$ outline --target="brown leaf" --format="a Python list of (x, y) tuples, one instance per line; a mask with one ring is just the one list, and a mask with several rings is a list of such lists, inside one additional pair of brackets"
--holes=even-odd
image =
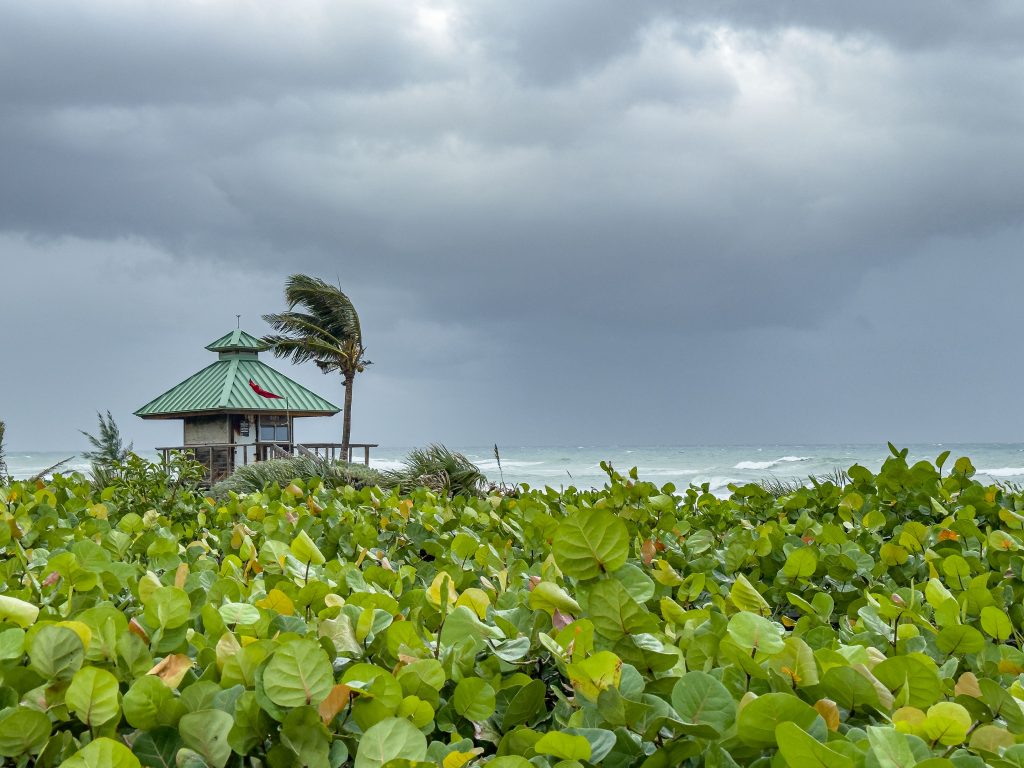
[(655, 557), (657, 550), (655, 542), (652, 539), (648, 538), (643, 543), (641, 547), (641, 553), (642, 561), (645, 565), (649, 566)]
[(560, 631), (576, 620), (572, 615), (564, 613), (557, 609), (554, 609), (552, 617), (552, 623), (553, 629)]
[(181, 563), (178, 567), (175, 574), (175, 586), (180, 589), (184, 588), (186, 579), (189, 574), (189, 567), (187, 563)]
[(976, 698), (982, 697), (978, 679), (974, 673), (970, 672), (966, 672), (959, 677), (954, 690), (956, 695), (965, 695)]
[(50, 586), (56, 583), (61, 578), (59, 572), (53, 570), (46, 578), (42, 583), (43, 586)]
[(135, 618), (132, 618), (129, 622), (128, 628), (131, 633), (135, 634), (143, 640), (148, 645), (150, 641), (148, 634), (145, 629), (141, 626)]
[(840, 714), (836, 703), (832, 699), (824, 698), (819, 700), (814, 704), (814, 708), (823, 718), (830, 731), (837, 731), (840, 723)]
[(325, 725), (330, 723), (338, 713), (342, 711), (347, 705), (352, 694), (352, 690), (349, 686), (342, 684), (337, 684), (331, 690), (327, 697), (319, 706), (319, 713), (322, 721)]
[(157, 676), (169, 687), (173, 689), (178, 687), (193, 662), (189, 657), (183, 654), (171, 654), (156, 664), (147, 674)]

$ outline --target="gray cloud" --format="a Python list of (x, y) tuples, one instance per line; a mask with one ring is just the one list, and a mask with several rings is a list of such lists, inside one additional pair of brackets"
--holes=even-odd
[[(88, 375), (73, 427), (111, 400), (130, 413), (158, 382), (172, 383), (203, 362), (202, 346), (240, 311), (253, 318), (276, 307), (284, 275), (301, 270), (336, 277), (359, 302), (375, 364), (359, 392), (358, 412), (387, 441), (650, 442), (881, 438), (892, 424), (912, 437), (936, 434), (909, 402), (936, 374), (929, 361), (901, 351), (916, 317), (943, 310), (940, 288), (966, 270), (997, 280), (1016, 271), (1012, 248), (1024, 219), (1021, 11), (1011, 3), (693, 3), (310, 3), (211, 3), (182, 6), (73, 3), (59, 14), (37, 4), (0, 5), (0, 281), (53, 295), (42, 305), (24, 288), (0, 305), (0, 320), (29, 371), (54, 367), (43, 386), (22, 375), (0, 392), (0, 403), (32, 403), (15, 424), (52, 446), (76, 439), (66, 420), (40, 415), (44, 396), (58, 398), (65, 365), (91, 373), (99, 354), (83, 338), (104, 337), (103, 364), (118, 382), (113, 390)], [(1001, 414), (948, 422), (962, 439), (1012, 433)], [(980, 354), (998, 354), (997, 318), (983, 321), (959, 318)], [(930, 390), (967, 408), (976, 381), (948, 375), (949, 387)], [(862, 374), (883, 362), (905, 381), (895, 393)], [(830, 391), (852, 404), (816, 419), (800, 411), (813, 402), (827, 411)], [(899, 323), (888, 322), (894, 303), (908, 310)]]

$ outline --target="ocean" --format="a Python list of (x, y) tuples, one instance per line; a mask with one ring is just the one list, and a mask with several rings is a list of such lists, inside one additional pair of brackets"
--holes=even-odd
[[(731, 446), (559, 446), (549, 447), (499, 446), (501, 469), (495, 459), (493, 446), (451, 446), (478, 465), (493, 482), (524, 483), (532, 487), (601, 487), (606, 479), (599, 462), (608, 460), (620, 473), (637, 466), (640, 478), (661, 485), (672, 482), (678, 489), (707, 482), (717, 495), (728, 495), (728, 486), (766, 478), (785, 480), (803, 479), (859, 464), (876, 471), (889, 454), (887, 445), (828, 444), (824, 445), (763, 445)], [(1010, 444), (976, 443), (936, 443), (899, 446), (909, 448), (909, 461), (933, 460), (946, 449), (951, 452), (946, 468), (959, 456), (970, 456), (981, 481), (1024, 482), (1024, 443)], [(9, 470), (16, 478), (30, 477), (62, 459), (72, 457), (63, 471), (88, 471), (88, 463), (73, 451), (61, 452), (9, 452), (7, 459)], [(371, 466), (383, 469), (398, 468), (409, 447), (383, 447), (372, 450)]]

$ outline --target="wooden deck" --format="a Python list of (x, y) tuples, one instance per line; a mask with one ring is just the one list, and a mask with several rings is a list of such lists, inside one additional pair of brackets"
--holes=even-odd
[[(330, 461), (341, 460), (342, 445), (338, 443), (257, 442), (250, 444), (217, 443), (164, 447), (157, 447), (157, 451), (161, 453), (164, 461), (168, 461), (172, 452), (188, 453), (207, 468), (206, 482), (214, 483), (226, 478), (240, 466), (270, 459), (304, 456)], [(352, 443), (349, 447), (347, 461), (351, 463), (357, 449), (362, 449), (364, 465), (369, 466), (371, 448), (376, 448), (379, 444)]]

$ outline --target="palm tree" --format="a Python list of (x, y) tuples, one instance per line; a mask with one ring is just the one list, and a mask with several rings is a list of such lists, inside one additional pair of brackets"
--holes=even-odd
[(287, 279), (285, 290), (288, 312), (264, 315), (263, 319), (278, 333), (265, 336), (263, 340), (277, 357), (288, 357), (297, 363), (312, 361), (326, 374), (334, 371), (341, 372), (345, 389), (343, 414), (342, 456), (347, 460), (350, 442), (352, 396), (355, 375), (363, 371), (371, 362), (365, 359), (359, 317), (351, 301), (339, 288), (320, 279), (296, 273)]

